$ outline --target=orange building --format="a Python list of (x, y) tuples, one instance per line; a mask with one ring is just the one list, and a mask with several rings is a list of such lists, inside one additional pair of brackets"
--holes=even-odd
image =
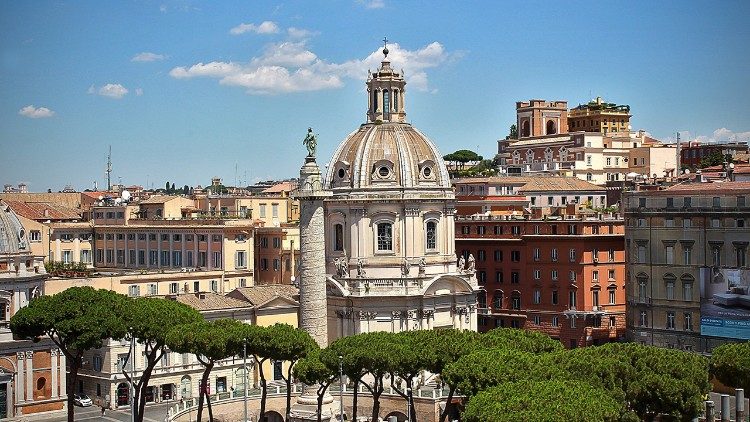
[[(457, 183), (456, 251), (468, 259), (470, 254), (474, 257), (479, 284), (485, 289), (478, 301), (480, 310), (479, 329), (484, 331), (497, 327), (511, 327), (542, 331), (561, 341), (567, 348), (603, 343), (624, 338), (626, 325), (625, 316), (625, 276), (624, 223), (620, 216), (600, 214), (576, 204), (571, 192), (548, 193), (555, 204), (568, 203), (560, 206), (529, 206), (531, 199), (519, 184), (524, 178), (508, 177), (507, 190), (498, 189), (499, 179), (493, 179), (493, 195), (480, 194), (481, 180), (462, 180)], [(562, 178), (549, 178), (550, 182)]]

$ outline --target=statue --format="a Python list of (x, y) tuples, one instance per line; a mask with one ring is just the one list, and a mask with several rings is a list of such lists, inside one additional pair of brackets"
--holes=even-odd
[(341, 270), (340, 269), (341, 274), (339, 274), (343, 277), (348, 277), (349, 275), (349, 268), (348, 259), (346, 255), (345, 255), (341, 258), (340, 262)]
[(419, 270), (419, 274), (424, 275), (425, 273), (426, 265), (426, 261), (425, 257), (421, 257), (418, 263)]
[(461, 255), (458, 261), (458, 270), (459, 272), (463, 272), (464, 271), (465, 263), (465, 259), (463, 255)]
[(409, 276), (411, 265), (410, 260), (409, 262), (408, 258), (404, 258), (403, 260), (402, 269), (402, 276)]
[(306, 136), (303, 141), (303, 145), (305, 145), (308, 151), (308, 157), (315, 157), (317, 143), (316, 136), (313, 132), (312, 127), (308, 127), (308, 132)]
[(360, 278), (365, 277), (366, 273), (364, 267), (364, 261), (362, 258), (358, 258), (357, 261), (357, 276)]
[(468, 262), (467, 271), (471, 273), (473, 273), (476, 271), (475, 268), (475, 258), (472, 256), (474, 255), (470, 253), (468, 258)]

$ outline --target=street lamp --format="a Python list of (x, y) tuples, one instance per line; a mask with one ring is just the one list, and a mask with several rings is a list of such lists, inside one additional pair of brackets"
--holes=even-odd
[(135, 340), (132, 327), (131, 329), (130, 354), (131, 366), (130, 385), (131, 407), (131, 421), (135, 422), (136, 418), (135, 417), (136, 408), (135, 391)]
[(343, 356), (339, 355), (339, 372), (340, 380), (339, 378), (340, 383), (339, 387), (340, 405), (340, 414), (339, 418), (340, 422), (344, 422), (344, 416), (343, 393)]

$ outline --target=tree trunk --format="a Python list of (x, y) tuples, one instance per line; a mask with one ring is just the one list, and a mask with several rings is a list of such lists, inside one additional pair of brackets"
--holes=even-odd
[(452, 405), (452, 400), (456, 387), (451, 385), (450, 387), (449, 385), (449, 393), (446, 401), (446, 405), (444, 410), (440, 416), (440, 422), (445, 422), (446, 419), (449, 413), (450, 409)]
[(77, 382), (78, 372), (82, 363), (82, 354), (80, 353), (70, 360), (70, 374), (67, 380), (66, 391), (67, 389), (67, 403), (68, 407), (67, 412), (67, 416), (68, 422), (75, 422), (75, 410), (74, 399), (75, 389)]
[(259, 422), (265, 422), (265, 413), (267, 393), (267, 388), (266, 381), (263, 369), (263, 364), (266, 359), (259, 361), (256, 357), (255, 361), (258, 362), (260, 380), (261, 388), (261, 398), (259, 418)]
[(212, 422), (213, 422), (213, 418), (212, 407), (211, 402), (210, 395), (207, 390), (206, 395), (206, 399), (209, 416), (209, 421)]
[(318, 389), (317, 406), (317, 422), (322, 422), (322, 404), (325, 393), (325, 388), (324, 390), (322, 386)]
[[(160, 349), (152, 349), (151, 353), (146, 354), (146, 365), (137, 384), (136, 396), (139, 398), (136, 409), (135, 422), (143, 422), (145, 411), (145, 402), (146, 390), (149, 385), (150, 378), (157, 363), (161, 358), (161, 353), (157, 359), (156, 355)], [(133, 364), (135, 364), (135, 359), (133, 356)]]
[(373, 405), (371, 419), (373, 421), (377, 421), (379, 417), (379, 413), (380, 405), (379, 399), (383, 391), (383, 384), (382, 377), (376, 377), (375, 380), (372, 392), (373, 401)]
[[(413, 397), (413, 390), (410, 388), (407, 393), (408, 394), (408, 398), (410, 405), (410, 417), (411, 422), (417, 422), (416, 411), (414, 404)], [(410, 381), (410, 386), (411, 384), (411, 378)]]
[(207, 386), (208, 388), (208, 381), (212, 365), (206, 365), (201, 378), (201, 381), (199, 385), (199, 396), (197, 414), (197, 421), (201, 421), (203, 406), (204, 395), (208, 396)]
[(352, 421), (356, 421), (357, 419), (358, 394), (358, 390), (359, 382), (361, 382), (361, 378), (359, 378), (355, 380), (354, 385), (353, 397), (352, 408)]
[(289, 422), (289, 417), (291, 406), (291, 398), (292, 370), (293, 364), (290, 362), (286, 379), (285, 379), (287, 387), (286, 398), (286, 404), (285, 421)]

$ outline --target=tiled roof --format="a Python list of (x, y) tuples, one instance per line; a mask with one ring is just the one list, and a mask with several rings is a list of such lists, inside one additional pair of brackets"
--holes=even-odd
[(5, 201), (17, 214), (31, 220), (81, 220), (81, 216), (77, 210), (47, 203), (38, 203), (18, 201)]
[(746, 191), (750, 192), (750, 182), (731, 182), (723, 181), (725, 182), (715, 181), (716, 182), (704, 183), (684, 183), (673, 186), (665, 190), (668, 192), (691, 192), (693, 191), (697, 193), (706, 192), (716, 193), (721, 191), (728, 192), (741, 192)]
[(276, 297), (282, 297), (293, 301), (299, 294), (299, 290), (292, 285), (278, 284), (273, 285), (260, 285), (251, 287), (237, 288), (236, 291), (254, 305), (261, 305)]
[(262, 191), (263, 194), (276, 193), (280, 193), (292, 191), (296, 187), (290, 182), (283, 182), (274, 185)]
[(197, 293), (193, 294), (183, 294), (176, 296), (176, 300), (193, 308), (199, 311), (219, 310), (237, 308), (251, 308), (254, 306), (245, 301), (239, 300), (234, 298), (213, 293)]
[(540, 191), (585, 191), (589, 192), (594, 191), (606, 191), (604, 187), (593, 184), (575, 177), (535, 177), (537, 178), (532, 178), (523, 186), (519, 190), (519, 192)]
[(140, 204), (156, 204), (165, 203), (175, 199), (176, 199), (180, 198), (178, 196), (162, 195), (153, 195), (147, 199), (140, 201)]
[(497, 184), (525, 184), (534, 179), (542, 177), (552, 177), (550, 176), (539, 176), (535, 177), (523, 176), (500, 176), (498, 177), (484, 177), (464, 178), (454, 179), (454, 184), (482, 183)]

